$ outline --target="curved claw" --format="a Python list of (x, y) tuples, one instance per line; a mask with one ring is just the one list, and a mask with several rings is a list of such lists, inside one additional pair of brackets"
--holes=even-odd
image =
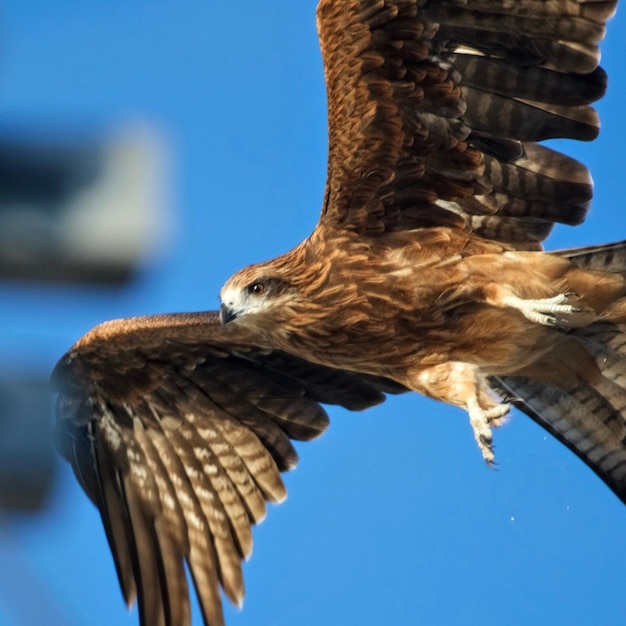
[(510, 409), (510, 405), (504, 403), (493, 406), (488, 409), (481, 407), (477, 399), (473, 398), (468, 403), (468, 412), (475, 439), (486, 463), (491, 467), (495, 464), (495, 456), (493, 450), (493, 441), (492, 426), (498, 426), (503, 418), (507, 415)]
[(593, 319), (594, 315), (592, 311), (567, 303), (569, 299), (576, 298), (575, 294), (565, 293), (550, 298), (536, 299), (524, 299), (511, 295), (504, 298), (502, 303), (521, 312), (530, 321), (544, 325), (566, 329), (587, 324)]

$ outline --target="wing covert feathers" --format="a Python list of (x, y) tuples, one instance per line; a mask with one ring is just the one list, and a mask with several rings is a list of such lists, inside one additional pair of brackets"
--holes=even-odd
[(126, 603), (138, 601), (141, 626), (184, 626), (190, 624), (190, 608), (185, 563), (189, 569), (207, 625), (223, 625), (220, 588), (233, 604), (242, 604), (244, 590), (241, 563), (252, 551), (251, 526), (264, 520), (267, 502), (280, 502), (287, 496), (279, 472), (295, 467), (298, 458), (290, 439), (309, 440), (321, 435), (329, 421), (319, 402), (337, 403), (353, 409), (370, 406), (384, 400), (383, 392), (400, 392), (402, 388), (394, 383), (309, 364), (294, 357), (246, 344), (247, 336), (222, 330), (215, 312), (117, 320), (103, 324), (86, 335), (59, 362), (52, 377), (59, 394), (57, 409), (57, 438), (61, 453), (72, 465), (79, 481), (100, 512)]
[(509, 4), (493, 0), (345, 0), (322, 0), (318, 5), (317, 22), (325, 68), (329, 110), (329, 161), (326, 199), (320, 223), (327, 227), (352, 229), (366, 235), (427, 226), (444, 225), (470, 229), (478, 235), (524, 249), (538, 249), (554, 223), (578, 224), (583, 220), (592, 196), (592, 183), (585, 166), (568, 157), (535, 144), (557, 136), (589, 141), (597, 135), (600, 122), (590, 104), (604, 95), (607, 77), (599, 65), (598, 43), (604, 35), (606, 21), (615, 12), (616, 0), (599, 2), (572, 0), (518, 0)]

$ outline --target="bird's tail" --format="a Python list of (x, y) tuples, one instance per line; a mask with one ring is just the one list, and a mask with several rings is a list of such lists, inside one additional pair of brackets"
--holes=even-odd
[(626, 322), (626, 297), (626, 242), (559, 251), (554, 253), (570, 260), (582, 284), (595, 281), (590, 287), (590, 298), (603, 310), (598, 319), (587, 325), (565, 331), (567, 337), (583, 348), (586, 360), (590, 357), (589, 364), (571, 369), (586, 372), (584, 376), (567, 376), (549, 383), (520, 376), (501, 376), (492, 378), (492, 385), (575, 453), (597, 473), (622, 501), (626, 503)]

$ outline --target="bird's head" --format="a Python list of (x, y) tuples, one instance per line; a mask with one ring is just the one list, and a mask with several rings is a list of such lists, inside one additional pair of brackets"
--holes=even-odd
[(236, 320), (246, 324), (254, 322), (260, 323), (264, 320), (280, 320), (280, 312), (284, 310), (292, 299), (296, 290), (290, 282), (271, 269), (266, 263), (245, 268), (232, 276), (225, 284), (220, 293), (220, 317), (223, 325), (227, 325)]

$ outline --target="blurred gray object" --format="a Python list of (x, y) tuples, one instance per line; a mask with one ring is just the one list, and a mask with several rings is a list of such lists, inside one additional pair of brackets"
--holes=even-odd
[(0, 278), (118, 284), (125, 282), (139, 265), (145, 263), (162, 248), (167, 232), (167, 211), (170, 197), (164, 144), (159, 135), (143, 124), (137, 124), (100, 136), (67, 135), (38, 132), (0, 136)]
[(37, 510), (43, 506), (53, 478), (56, 462), (52, 445), (52, 423), (50, 418), (52, 401), (47, 379), (0, 379), (0, 509)]

